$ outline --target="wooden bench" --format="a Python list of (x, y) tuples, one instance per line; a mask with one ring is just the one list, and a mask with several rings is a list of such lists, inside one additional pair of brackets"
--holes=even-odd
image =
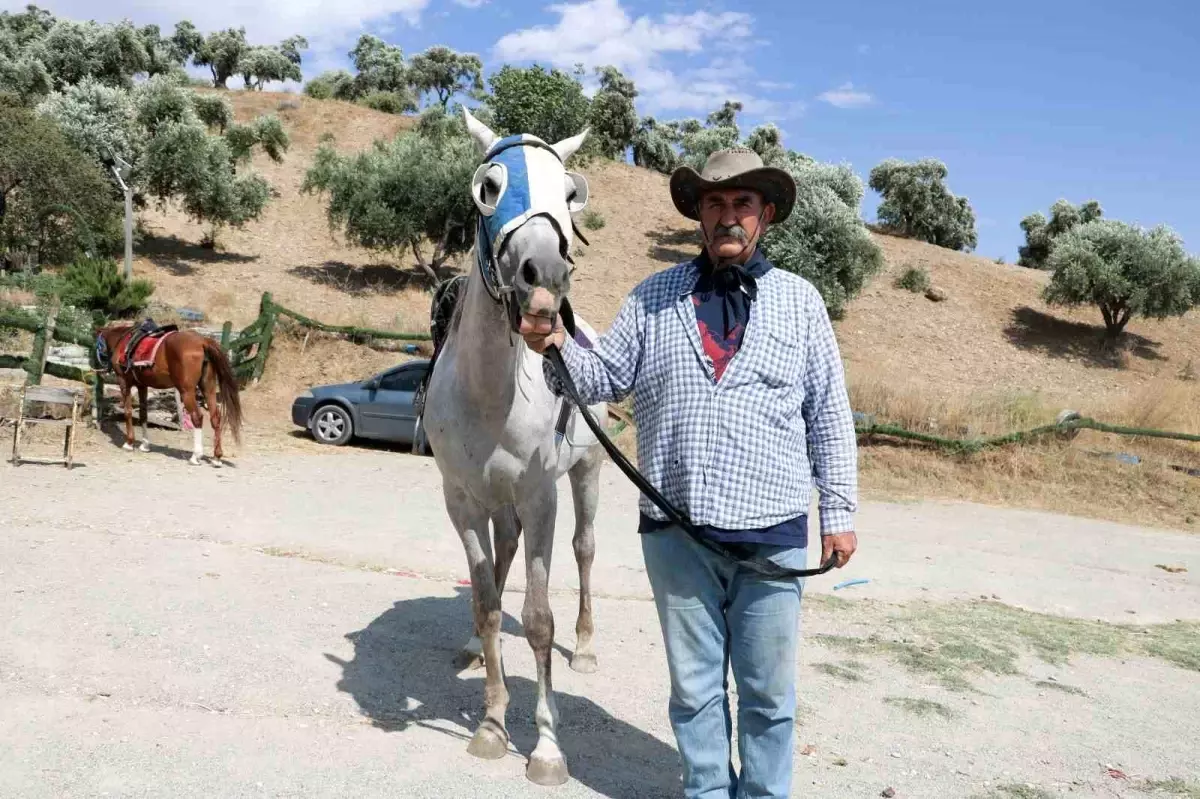
[[(14, 431), (12, 463), (19, 466), (22, 462), (35, 463), (63, 463), (68, 469), (72, 468), (74, 457), (75, 431), (78, 425), (79, 408), (82, 398), (78, 392), (65, 388), (32, 385), (23, 387), (20, 397), (16, 423)], [(35, 458), (23, 458), (20, 453), (23, 424), (39, 424), (65, 428), (63, 457), (51, 459)], [(26, 405), (29, 401), (53, 405), (70, 406), (69, 418), (59, 419), (26, 416)]]

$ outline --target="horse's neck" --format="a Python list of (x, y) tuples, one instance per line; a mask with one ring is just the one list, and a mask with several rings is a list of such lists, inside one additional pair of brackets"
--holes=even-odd
[(527, 347), (517, 334), (512, 332), (504, 306), (491, 298), (477, 269), (471, 271), (455, 332), (455, 363), (463, 386), (469, 393), (473, 405), (511, 407)]

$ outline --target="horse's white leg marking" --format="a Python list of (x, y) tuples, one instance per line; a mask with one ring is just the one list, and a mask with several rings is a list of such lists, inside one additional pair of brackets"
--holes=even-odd
[(144, 424), (141, 426), (142, 430), (141, 443), (139, 448), (142, 453), (151, 452), (151, 446), (148, 429), (148, 424)]
[(203, 448), (202, 431), (200, 427), (193, 428), (193, 452), (189, 462), (193, 465), (200, 465), (203, 454)]

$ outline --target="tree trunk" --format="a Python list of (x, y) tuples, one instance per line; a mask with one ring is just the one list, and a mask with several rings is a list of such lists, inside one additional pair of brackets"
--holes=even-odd
[(417, 239), (414, 239), (410, 241), (412, 251), (420, 267), (435, 284), (440, 283), (437, 273), (433, 267), (427, 263), (420, 252)]

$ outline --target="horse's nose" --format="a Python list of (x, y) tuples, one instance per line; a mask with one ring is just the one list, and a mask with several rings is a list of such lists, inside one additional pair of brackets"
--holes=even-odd
[(569, 288), (569, 270), (567, 264), (561, 260), (548, 261), (543, 259), (534, 259), (530, 258), (523, 261), (518, 272), (520, 281), (524, 283), (528, 290), (543, 288), (558, 296), (565, 295)]

